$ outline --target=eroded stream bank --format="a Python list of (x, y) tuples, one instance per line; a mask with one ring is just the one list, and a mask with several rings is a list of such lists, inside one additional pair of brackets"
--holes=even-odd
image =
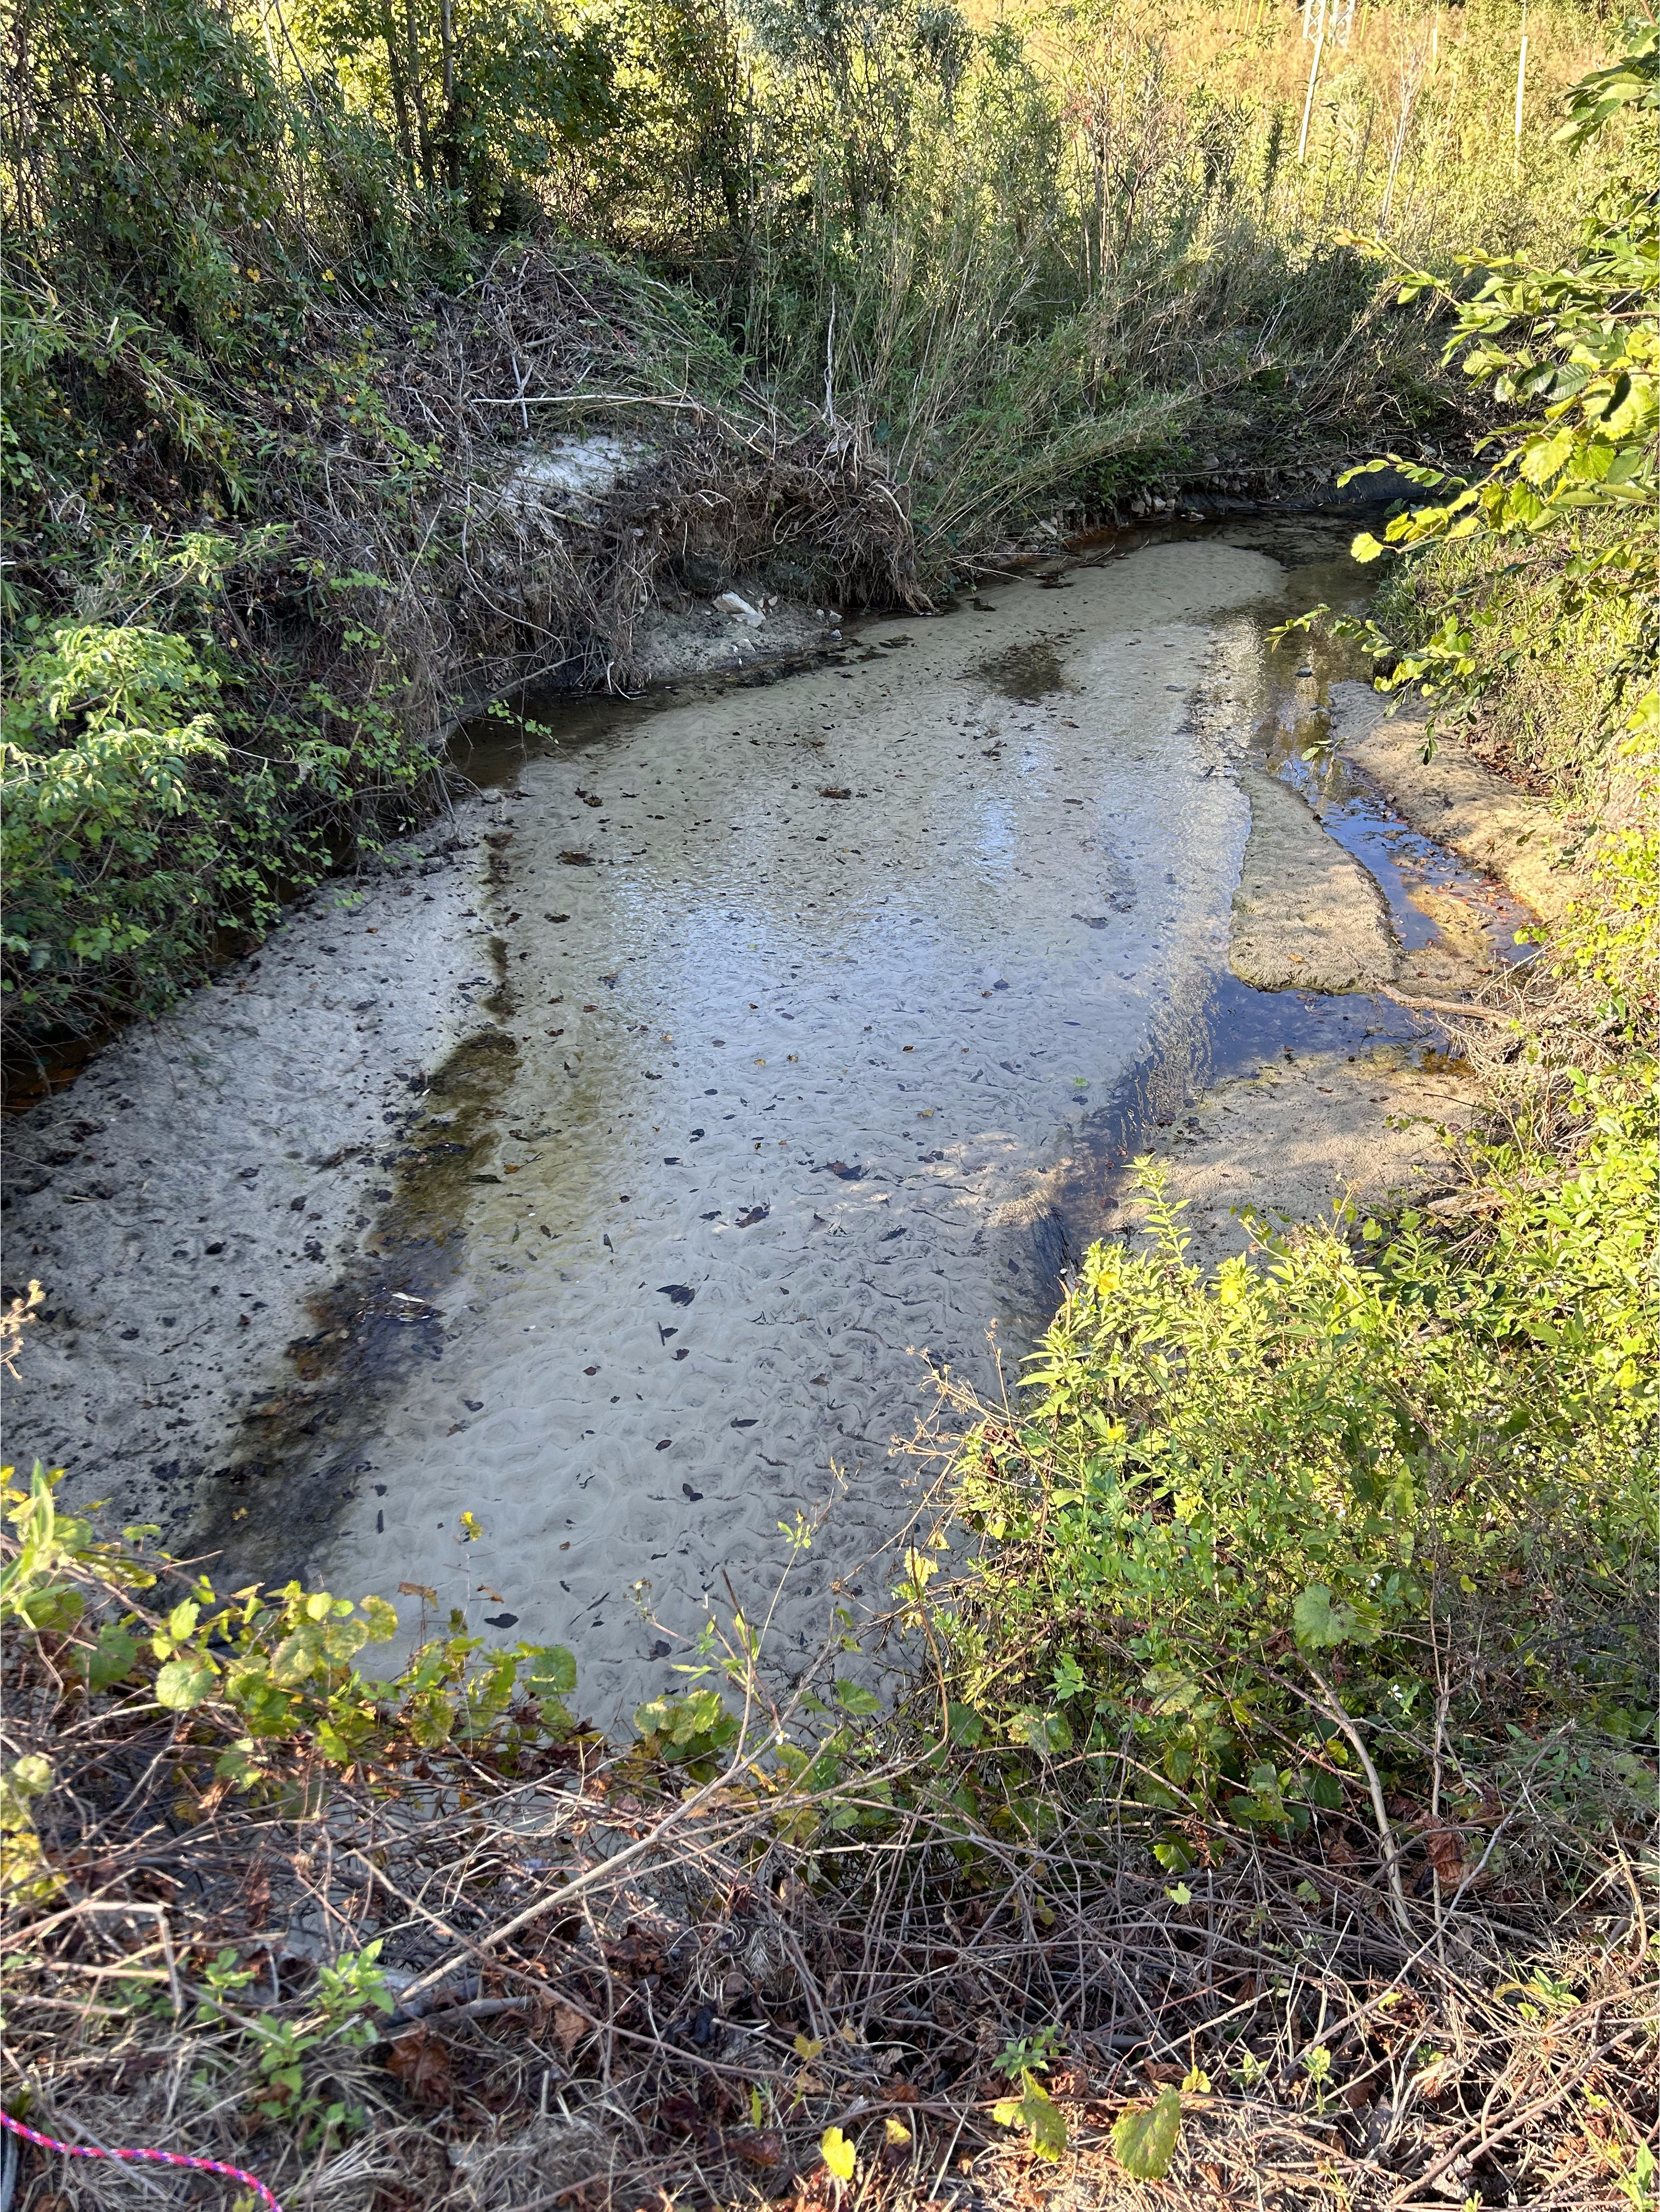
[[(36, 1187), (18, 1193), (9, 1276), (52, 1271), (47, 1323), (12, 1412), (14, 1447), (69, 1463), (76, 1491), (195, 1522), (234, 1577), (296, 1571), (351, 1591), (426, 1588), (486, 1632), (571, 1644), (587, 1709), (605, 1724), (666, 1674), (713, 1601), (764, 1611), (787, 1549), (779, 1529), (835, 1492), (833, 1521), (793, 1573), (772, 1631), (779, 1656), (818, 1641), (835, 1603), (883, 1600), (889, 1577), (859, 1565), (892, 1537), (909, 1505), (891, 1443), (931, 1402), (930, 1363), (994, 1389), (1048, 1317), (1060, 1267), (1119, 1215), (1123, 1158), (1151, 1136), (1178, 1161), (1209, 1146), (1201, 1251), (1225, 1248), (1242, 1200), (1307, 1214), (1351, 1183), (1374, 1194), (1418, 1171), (1435, 1146), (1412, 1115), (1457, 1125), (1464, 1100), (1455, 1074), (1420, 1073), (1434, 1030), (1408, 1009), (1355, 993), (1256, 989), (1229, 970), (1247, 836), (1274, 809), (1285, 878), (1320, 890), (1269, 915), (1287, 978), (1357, 930), (1376, 971), (1443, 994), (1504, 949), (1517, 914), (1404, 828), (1361, 781), (1302, 760), (1335, 668), (1268, 652), (1267, 627), (1331, 587), (1340, 529), (1289, 524), (1237, 526), (986, 591), (945, 617), (874, 624), (843, 660), (781, 684), (576, 715), (541, 750), (482, 756), (502, 781), (426, 858), (352, 912), (322, 900), (156, 1036), (123, 1040), (76, 1090), (31, 1116)], [(1426, 890), (1462, 917), (1462, 947), (1436, 927)]]

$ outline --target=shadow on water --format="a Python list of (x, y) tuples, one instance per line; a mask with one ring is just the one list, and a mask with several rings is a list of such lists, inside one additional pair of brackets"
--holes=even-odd
[(1064, 676), (1061, 662), (1062, 639), (1043, 638), (1015, 647), (970, 666), (966, 673), (1002, 696), (1026, 703), (1075, 689)]
[[(413, 1103), (392, 1124), (392, 1147), (377, 1160), (390, 1185), (372, 1194), (384, 1208), (356, 1262), (307, 1304), (315, 1329), (287, 1346), (292, 1376), (246, 1409), (230, 1461), (218, 1470), (197, 1534), (203, 1547), (231, 1553), (241, 1573), (280, 1580), (293, 1571), (342, 1504), (357, 1498), (365, 1481), (385, 1495), (374, 1455), (380, 1408), (419, 1365), (441, 1358), (447, 1331), (439, 1297), (461, 1267), (466, 1208), (480, 1175), (480, 1161), (494, 1152), (501, 1098), (510, 1085), (519, 1047), (504, 1030), (489, 1025), (464, 1038), (431, 1075), (410, 1079)], [(499, 942), (492, 941), (499, 985), (483, 1009), (500, 1019), (511, 1012)]]

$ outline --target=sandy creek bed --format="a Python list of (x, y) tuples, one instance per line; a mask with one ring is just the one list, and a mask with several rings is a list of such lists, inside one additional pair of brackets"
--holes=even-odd
[[(1331, 670), (1263, 644), (1268, 623), (1332, 591), (1341, 531), (1287, 521), (1110, 551), (1049, 587), (1010, 580), (942, 617), (877, 623), (835, 662), (772, 685), (575, 714), (541, 748), (477, 754), (485, 797), (362, 896), (329, 890), (166, 1024), (123, 1039), (14, 1131), (7, 1279), (45, 1279), (48, 1304), (11, 1402), (9, 1452), (66, 1462), (72, 1487), (224, 1551), (228, 1579), (294, 1571), (353, 1594), (423, 1586), (487, 1634), (568, 1642), (578, 1653), (583, 1709), (604, 1725), (658, 1686), (712, 1602), (764, 1610), (786, 1548), (778, 1527), (834, 1495), (832, 1521), (792, 1575), (770, 1633), (779, 1659), (818, 1641), (835, 1603), (879, 1603), (888, 1570), (860, 1565), (905, 1519), (910, 1463), (891, 1450), (933, 1402), (930, 1363), (993, 1389), (1049, 1316), (1060, 1269), (1122, 1215), (1122, 1161), (1150, 1137), (1195, 1200), (1200, 1257), (1239, 1241), (1230, 1207), (1250, 1198), (1296, 1214), (1420, 1175), (1468, 1103), (1455, 1075), (1418, 1072), (1435, 1033), (1420, 1016), (1355, 993), (1262, 992), (1229, 971), (1236, 895), (1256, 804), (1262, 909), (1280, 874), (1313, 868), (1323, 899), (1269, 949), (1301, 981), (1351, 924), (1389, 975), (1444, 994), (1505, 941), (1520, 911), (1414, 838), (1363, 784), (1310, 771), (1297, 742)], [(1462, 946), (1409, 901), (1427, 872), (1462, 920)]]

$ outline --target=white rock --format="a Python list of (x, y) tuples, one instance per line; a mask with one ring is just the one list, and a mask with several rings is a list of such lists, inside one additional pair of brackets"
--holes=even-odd
[(751, 627), (761, 626), (766, 618), (762, 611), (735, 592), (730, 591), (721, 594), (712, 602), (715, 608), (732, 616)]

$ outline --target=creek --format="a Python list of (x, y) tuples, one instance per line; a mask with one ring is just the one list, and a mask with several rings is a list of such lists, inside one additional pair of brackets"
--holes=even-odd
[[(539, 730), (476, 726), (457, 753), (490, 803), (491, 903), (477, 913), (478, 1025), (427, 1089), (408, 1135), (414, 1155), (379, 1233), (422, 1299), (427, 1351), (380, 1382), (346, 1449), (354, 1477), (311, 1564), (331, 1588), (423, 1590), (492, 1632), (568, 1643), (578, 1654), (583, 1708), (603, 1724), (673, 1675), (710, 1607), (766, 1622), (769, 1656), (787, 1665), (849, 1614), (883, 1607), (894, 1573), (884, 1554), (915, 1503), (915, 1463), (896, 1453), (934, 1401), (933, 1370), (996, 1396), (1049, 1317), (1063, 1271), (1097, 1232), (1103, 1192), (1147, 1127), (1268, 1055), (1432, 1035), (1416, 1016), (1368, 999), (1254, 992), (1228, 974), (1229, 914), (1250, 813), (1228, 766), (1251, 746), (1298, 776), (1330, 665), (1299, 678), (1307, 642), (1269, 648), (1268, 629), (1314, 599), (1364, 592), (1334, 526), (1286, 521), (1100, 546), (1061, 575), (988, 586), (941, 616), (870, 623), (836, 662), (757, 687), (541, 710)], [(1327, 793), (1331, 825), (1378, 868), (1404, 938), (1430, 929), (1409, 894), (1427, 869), (1446, 884), (1463, 875), (1353, 788)], [(830, 1516), (794, 1564), (785, 1529)]]
[[(8, 1151), (8, 1257), (49, 1292), (8, 1406), (15, 1449), (70, 1469), (68, 1495), (151, 1522), (232, 1589), (259, 1577), (392, 1599), (411, 1638), (457, 1610), (476, 1634), (570, 1645), (584, 1711), (608, 1729), (675, 1675), (710, 1607), (765, 1621), (766, 1656), (786, 1668), (842, 1624), (884, 1609), (925, 1464), (903, 1449), (937, 1407), (939, 1375), (993, 1399), (1008, 1390), (1091, 1240), (1123, 1229), (1128, 1161), (1149, 1145), (1203, 1180), (1206, 1255), (1239, 1237), (1228, 1209), (1254, 1200), (1307, 1214), (1358, 1178), (1380, 1188), (1434, 1147), (1384, 1132), (1457, 1106), (1431, 1018), (1385, 995), (1252, 988), (1229, 967), (1243, 857), (1269, 907), (1277, 879), (1245, 854), (1267, 777), (1302, 793), (1274, 801), (1286, 878), (1331, 879), (1381, 945), (1379, 884), (1407, 988), (1441, 996), (1495, 958), (1511, 958), (1522, 909), (1404, 823), (1326, 739), (1357, 671), (1339, 649), (1268, 633), (1313, 602), (1364, 603), (1338, 522), (1283, 516), (1109, 539), (928, 613), (870, 623), (816, 665), (622, 700), (556, 703), (463, 732), (454, 755), (481, 794), (379, 875), (325, 888), (159, 1025), (131, 1024), (69, 1088), (18, 1117)], [(1305, 921), (1292, 950), (1317, 959), (1327, 939)]]

